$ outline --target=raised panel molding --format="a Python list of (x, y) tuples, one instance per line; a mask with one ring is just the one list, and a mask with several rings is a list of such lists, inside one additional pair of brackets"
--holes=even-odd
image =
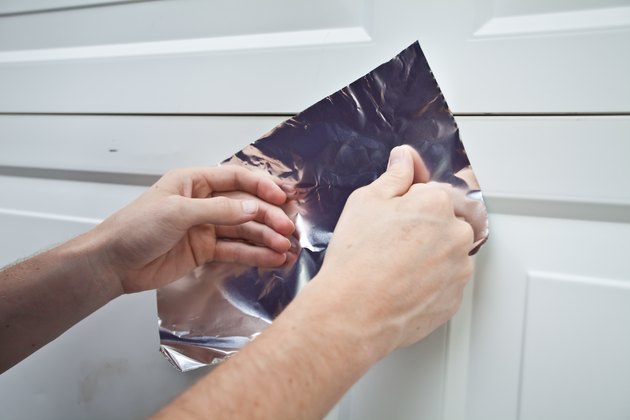
[(0, 16), (0, 63), (16, 62), (175, 54), (248, 50), (370, 41), (368, 30), (371, 14), (366, 8), (366, 0), (326, 0), (312, 4), (278, 0), (262, 3), (241, 0), (230, 2), (214, 2), (190, 0), (163, 0), (148, 2), (131, 2), (111, 4), (107, 7), (83, 8), (53, 13), (41, 13), (4, 17)]
[(522, 356), (519, 413), (519, 420), (549, 420), (567, 418), (574, 420), (600, 418), (626, 420), (630, 411), (630, 336), (627, 332), (630, 324), (630, 277), (622, 279), (612, 279), (578, 276), (570, 274), (531, 271), (528, 275), (527, 295)]
[(549, 34), (562, 34), (568, 32), (591, 31), (606, 31), (630, 27), (630, 6), (621, 6), (595, 9), (560, 11), (517, 15), (493, 16), (486, 18), (473, 35), (473, 39), (526, 35)]
[(525, 14), (511, 7), (497, 11), (490, 0), (458, 0), (454, 3), (428, 3), (409, 0), (355, 0), (307, 2), (276, 0), (268, 2), (164, 0), (118, 4), (0, 17), (0, 112), (177, 114), (240, 113), (295, 113), (361, 76), (418, 39), (452, 109), (460, 113), (629, 113), (630, 84), (626, 76), (630, 71), (630, 60), (620, 52), (626, 45), (630, 28), (627, 4), (610, 1), (587, 8), (554, 2), (552, 9), (537, 1)]
[(348, 27), (259, 34), (177, 40), (78, 47), (39, 49), (0, 52), (0, 63), (18, 63), (66, 60), (78, 60), (100, 58), (163, 56), (178, 54), (207, 53), (253, 50), (316, 46), (326, 46), (338, 44), (358, 44), (368, 42), (372, 39), (363, 27)]
[(442, 418), (442, 403), (445, 393), (445, 373), (447, 366), (447, 329), (443, 326), (415, 345), (394, 352), (371, 368), (369, 372), (354, 385), (339, 406), (338, 420), (379, 420), (389, 418), (400, 420), (414, 420), (419, 418), (436, 419)]
[(627, 5), (627, 0), (574, 0), (570, 2), (563, 0), (530, 0), (526, 2), (519, 0), (494, 0), (493, 4), (496, 15), (501, 16), (506, 16), (527, 15), (548, 13), (574, 11), (585, 10), (585, 11), (623, 6)]
[[(623, 353), (628, 345), (627, 320), (630, 297), (626, 284), (630, 284), (630, 271), (628, 265), (627, 239), (630, 234), (630, 224), (521, 216), (490, 213), (491, 238), (478, 254), (471, 322), (466, 418), (470, 420), (505, 419), (518, 419), (520, 414), (536, 417), (530, 406), (536, 403), (539, 396), (531, 391), (538, 386), (536, 381), (546, 380), (545, 366), (551, 370), (556, 358), (564, 357), (557, 365), (570, 370), (573, 364), (576, 374), (598, 366), (602, 353), (616, 359), (622, 354), (606, 347), (612, 343), (619, 346)], [(561, 353), (546, 350), (553, 342), (545, 342), (538, 336), (557, 325), (567, 328), (566, 340), (560, 344)], [(618, 390), (597, 401), (615, 401), (615, 412), (625, 411), (625, 419), (630, 412), (618, 397)], [(541, 410), (562, 410), (566, 401), (558, 399), (555, 403), (549, 399)], [(563, 380), (576, 381), (575, 377), (556, 375), (549, 383), (560, 384)], [(589, 379), (585, 377), (580, 384), (565, 383), (567, 390), (582, 386), (589, 387)], [(593, 398), (607, 389), (591, 387)], [(592, 324), (584, 323), (584, 317), (594, 313)], [(618, 328), (598, 328), (604, 321)], [(596, 337), (608, 334), (612, 336), (601, 340), (602, 349)], [(618, 362), (623, 373), (628, 359)], [(595, 375), (599, 383), (605, 383), (605, 377)], [(616, 382), (623, 387), (629, 383), (624, 379)], [(548, 418), (574, 418), (569, 415)], [(581, 348), (572, 351), (572, 344)], [(608, 373), (610, 365), (603, 364)], [(594, 338), (589, 343), (589, 333)]]
[(0, 17), (11, 15), (34, 13), (45, 13), (53, 11), (66, 11), (70, 9), (117, 5), (125, 3), (155, 1), (159, 0), (2, 0), (0, 3)]

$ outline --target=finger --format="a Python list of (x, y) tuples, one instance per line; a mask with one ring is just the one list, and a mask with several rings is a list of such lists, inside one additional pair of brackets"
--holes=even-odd
[(425, 183), (429, 182), (430, 178), (430, 174), (428, 169), (426, 165), (422, 159), (420, 155), (415, 149), (410, 146), (405, 145), (401, 147), (405, 147), (408, 148), (411, 154), (413, 160), (414, 172), (414, 183)]
[(250, 221), (255, 220), (268, 226), (284, 236), (291, 234), (295, 228), (294, 224), (286, 214), (280, 208), (258, 199), (235, 199), (222, 196), (200, 199), (195, 199), (173, 196), (181, 203), (174, 208), (177, 219), (183, 221), (178, 226), (183, 229), (200, 224), (229, 225), (236, 225)]
[(487, 235), (488, 228), (487, 213), (484, 203), (480, 200), (470, 197), (467, 192), (459, 188), (452, 187), (450, 192), (453, 199), (455, 215), (464, 219), (466, 222), (470, 224), (474, 232), (474, 240), (477, 241), (484, 239)]
[(282, 209), (264, 202), (260, 202), (257, 214), (254, 220), (268, 226), (283, 236), (287, 236), (293, 233), (295, 226), (293, 222), (284, 212)]
[(242, 167), (232, 164), (227, 164), (219, 167), (211, 168), (200, 172), (211, 186), (213, 191), (218, 192), (237, 190), (244, 191), (253, 194), (270, 203), (278, 205), (283, 204), (286, 200), (286, 193), (275, 183), (271, 179), (267, 174), (253, 172)]
[(379, 193), (386, 197), (393, 197), (400, 196), (407, 192), (412, 184), (414, 179), (414, 161), (409, 146), (399, 146), (392, 149), (389, 160), (388, 167), (385, 173), (372, 183), (371, 187)]
[(180, 227), (185, 228), (202, 224), (229, 225), (235, 225), (247, 222), (256, 218), (260, 210), (259, 201), (254, 199), (245, 200), (233, 199), (225, 197), (197, 198), (187, 198), (179, 196), (172, 196), (174, 200), (177, 200), (177, 205), (173, 206), (173, 211), (177, 220), (182, 222)]
[(465, 220), (458, 218), (455, 222), (454, 226), (459, 243), (461, 243), (467, 255), (471, 250), (472, 250), (475, 238), (474, 237), (474, 231), (472, 226)]
[(219, 239), (226, 238), (244, 240), (259, 245), (268, 247), (277, 252), (282, 253), (289, 251), (291, 244), (290, 240), (267, 226), (253, 221), (234, 226), (216, 226), (216, 234)]
[(282, 267), (283, 269), (287, 270), (294, 266), (294, 265), (297, 261), (299, 257), (299, 249), (290, 248), (292, 249), (290, 251), (285, 253), (286, 257), (286, 260)]
[[(409, 194), (417, 194), (421, 197), (429, 197), (426, 192), (432, 190), (442, 190), (442, 197), (437, 196), (434, 192), (429, 199), (432, 203), (432, 207), (441, 212), (451, 214), (462, 222), (467, 225), (473, 235), (472, 244), (469, 250), (469, 255), (475, 254), (483, 243), (487, 240), (488, 234), (488, 224), (487, 211), (483, 202), (479, 199), (470, 196), (465, 190), (453, 186), (447, 183), (430, 182), (426, 184), (414, 184), (410, 189)], [(412, 200), (417, 205), (423, 201), (419, 198)], [(448, 200), (444, 200), (444, 196), (448, 196)]]
[(291, 234), (295, 229), (295, 225), (289, 216), (281, 208), (266, 202), (248, 193), (237, 191), (231, 191), (229, 192), (220, 193), (220, 196), (224, 196), (230, 198), (243, 200), (252, 199), (258, 201), (258, 212), (254, 220), (270, 227), (282, 235), (287, 236)]
[(276, 252), (268, 248), (250, 245), (242, 242), (225, 240), (217, 241), (214, 256), (214, 261), (235, 263), (258, 267), (278, 267), (284, 264), (287, 258), (285, 254)]
[(476, 236), (477, 232), (473, 229), (475, 228), (469, 222), (462, 218), (457, 218), (460, 225), (460, 231), (464, 233), (461, 235), (463, 250), (468, 254), (466, 255), (471, 256), (475, 254), (486, 239), (486, 236), (479, 240)]
[(474, 232), (474, 238), (475, 242), (484, 240), (487, 235), (488, 230), (487, 213), (484, 203), (479, 199), (470, 196), (466, 190), (455, 187), (448, 183), (429, 182), (428, 184), (416, 184), (411, 187), (411, 190), (415, 191), (428, 188), (437, 188), (442, 190), (448, 194), (452, 203), (453, 215), (466, 221), (472, 228)]

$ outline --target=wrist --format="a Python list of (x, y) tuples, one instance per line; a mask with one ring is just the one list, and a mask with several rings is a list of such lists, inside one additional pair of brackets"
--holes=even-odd
[(69, 256), (72, 261), (76, 261), (81, 266), (85, 276), (85, 280), (93, 283), (101, 296), (103, 300), (109, 301), (123, 294), (123, 291), (120, 280), (112, 265), (107, 253), (107, 242), (104, 237), (100, 235), (97, 227), (67, 242), (60, 247), (59, 251)]
[[(212, 406), (226, 418), (323, 418), (346, 391), (374, 364), (384, 355), (366, 341), (362, 326), (351, 316), (347, 314), (348, 301), (338, 299), (337, 288), (329, 288), (323, 276), (317, 275), (260, 336), (192, 387), (160, 414), (159, 418), (175, 418), (181, 413), (198, 414), (200, 418), (207, 412), (207, 407)], [(243, 384), (249, 385), (245, 393)]]
[(363, 299), (360, 290), (345, 289), (339, 283), (345, 280), (344, 276), (333, 273), (320, 272), (305, 288), (296, 298), (305, 312), (309, 313), (310, 322), (326, 337), (331, 346), (335, 346), (338, 352), (343, 353), (343, 357), (368, 368), (390, 353), (395, 347), (395, 341), (394, 330), (383, 328), (383, 323), (379, 316), (361, 303)]

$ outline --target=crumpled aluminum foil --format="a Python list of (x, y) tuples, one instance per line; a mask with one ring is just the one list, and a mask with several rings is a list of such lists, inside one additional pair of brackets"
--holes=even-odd
[(297, 261), (289, 267), (278, 269), (259, 269), (224, 263), (210, 263), (198, 268), (185, 277), (159, 290), (157, 294), (161, 351), (177, 369), (184, 371), (219, 362), (233, 354), (259, 334), (291, 301), (303, 285), (318, 272), (338, 218), (350, 193), (356, 189), (372, 182), (385, 171), (390, 150), (396, 145), (409, 144), (419, 152), (429, 171), (431, 181), (452, 184), (459, 214), (472, 224), (475, 232), (475, 250), (486, 240), (488, 233), (486, 208), (459, 135), (457, 126), (417, 41), (392, 59), (346, 87), (320, 101), (277, 127), (224, 162), (267, 172), (293, 186), (296, 192), (285, 208), (296, 224), (295, 237), (300, 247)]

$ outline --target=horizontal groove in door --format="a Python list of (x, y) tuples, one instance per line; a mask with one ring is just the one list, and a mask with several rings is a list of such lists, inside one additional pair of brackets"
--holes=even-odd
[(619, 202), (615, 203), (599, 202), (591, 202), (572, 199), (563, 200), (554, 198), (530, 197), (508, 197), (486, 194), (484, 197), (490, 214), (501, 214), (534, 217), (554, 218), (589, 221), (613, 222), (620, 223), (630, 223), (630, 203)]
[[(112, 113), (68, 112), (0, 112), (0, 116), (102, 116), (113, 116), (122, 117), (126, 116), (135, 117), (153, 117), (157, 116), (164, 117), (267, 117), (292, 117), (301, 111), (297, 111), (294, 113), (273, 112), (265, 113), (166, 113)], [(630, 111), (626, 112), (569, 112), (525, 113), (507, 112), (503, 113), (499, 112), (474, 112), (452, 113), (456, 117), (562, 117), (591, 117), (614, 116), (630, 116)]]
[(55, 180), (59, 180), (102, 183), (143, 186), (149, 186), (156, 182), (160, 177), (159, 175), (112, 172), (59, 169), (7, 166), (0, 165), (0, 176), (9, 176), (27, 178), (39, 178)]
[[(630, 223), (630, 203), (618, 202), (600, 202), (581, 200), (570, 197), (562, 198), (515, 196), (510, 196), (498, 194), (485, 194), (484, 198), (488, 206), (490, 213), (537, 217), (572, 219), (576, 220)], [(148, 174), (114, 173), (105, 172), (22, 167), (0, 166), (0, 175), (28, 178), (41, 178), (49, 180), (57, 180), (143, 186), (149, 186), (158, 180), (160, 176)]]

